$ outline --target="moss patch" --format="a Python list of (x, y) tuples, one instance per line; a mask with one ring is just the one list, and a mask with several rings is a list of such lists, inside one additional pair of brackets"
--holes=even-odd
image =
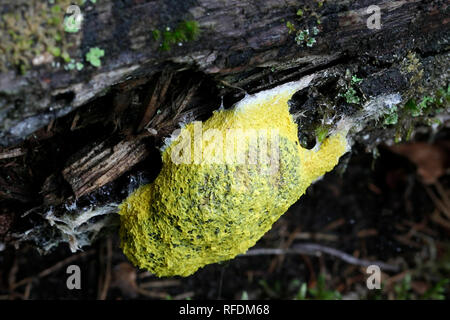
[(52, 1), (40, 0), (31, 0), (29, 1), (18, 1), (9, 7), (9, 11), (3, 13), (0, 19), (0, 39), (2, 39), (0, 45), (0, 70), (4, 71), (13, 66), (23, 73), (30, 68), (32, 59), (47, 52), (58, 58), (62, 58), (66, 62), (70, 62), (70, 56), (68, 50), (71, 45), (66, 38), (64, 27), (64, 16), (66, 8), (77, 1), (65, 0), (56, 0)]
[(200, 29), (199, 25), (197, 21), (190, 20), (180, 22), (174, 30), (169, 27), (162, 31), (156, 29), (151, 32), (155, 41), (161, 41), (160, 45), (162, 50), (166, 51), (170, 50), (173, 45), (182, 45), (183, 43), (196, 40), (200, 34)]
[(414, 98), (410, 99), (400, 107), (396, 107), (389, 113), (385, 115), (384, 122), (385, 125), (391, 126), (395, 125), (395, 142), (399, 142), (410, 139), (415, 126), (420, 124), (429, 125), (440, 124), (440, 120), (436, 116), (450, 107), (450, 84), (445, 88), (440, 88), (434, 92), (425, 95), (418, 99)]
[(316, 38), (320, 32), (320, 25), (321, 23), (320, 16), (317, 12), (322, 8), (324, 2), (318, 2), (321, 3), (317, 5), (307, 6), (297, 9), (295, 17), (292, 21), (286, 21), (286, 25), (289, 34), (296, 34), (294, 39), (297, 44), (302, 47), (313, 47), (317, 42)]
[(92, 65), (97, 68), (101, 66), (101, 59), (104, 55), (105, 54), (104, 50), (101, 49), (96, 47), (97, 48), (91, 48), (89, 52), (86, 55), (86, 61), (87, 61)]

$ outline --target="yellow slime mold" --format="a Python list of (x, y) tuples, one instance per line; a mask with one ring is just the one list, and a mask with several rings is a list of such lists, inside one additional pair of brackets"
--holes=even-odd
[[(348, 149), (345, 129), (337, 130), (319, 146), (311, 150), (304, 149), (299, 144), (296, 125), (290, 115), (287, 103), (294, 93), (306, 85), (304, 80), (291, 83), (244, 98), (233, 109), (216, 111), (210, 119), (203, 123), (194, 122), (186, 125), (162, 153), (163, 169), (153, 183), (140, 187), (120, 205), (121, 231), (121, 245), (125, 254), (134, 264), (159, 276), (190, 275), (205, 265), (231, 259), (250, 248), (271, 228), (272, 224), (298, 200), (310, 184), (335, 167), (339, 159)], [(245, 162), (237, 155), (243, 155)]]

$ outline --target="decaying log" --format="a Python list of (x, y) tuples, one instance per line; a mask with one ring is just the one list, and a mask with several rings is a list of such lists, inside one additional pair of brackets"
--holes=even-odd
[(142, 131), (149, 123), (157, 111), (158, 107), (160, 107), (163, 102), (163, 100), (166, 96), (167, 91), (170, 84), (173, 73), (169, 72), (163, 71), (161, 76), (159, 77), (151, 94), (149, 94), (147, 99), (148, 101), (145, 113), (137, 129), (138, 132)]
[[(88, 210), (96, 220), (112, 211), (128, 192), (157, 173), (157, 164), (148, 169), (138, 168), (140, 163), (160, 160), (148, 155), (182, 123), (205, 119), (222, 105), (227, 108), (244, 96), (313, 74), (311, 85), (297, 93), (292, 100), (291, 110), (299, 125), (299, 140), (307, 144), (315, 140), (315, 130), (320, 123), (348, 114), (363, 112), (365, 107), (381, 103), (393, 95), (399, 100), (399, 109), (409, 101), (433, 94), (436, 90), (448, 87), (450, 58), (450, 11), (448, 1), (438, 0), (361, 1), (339, 0), (260, 0), (135, 0), (131, 1), (105, 0), (94, 4), (88, 1), (80, 7), (85, 20), (79, 33), (63, 35), (72, 44), (67, 50), (73, 60), (84, 65), (83, 70), (71, 69), (63, 59), (45, 52), (33, 58), (24, 74), (16, 64), (7, 64), (0, 74), (0, 145), (4, 146), (0, 152), (0, 201), (8, 215), (7, 231), (20, 240), (34, 240), (39, 247), (52, 248), (60, 241), (77, 243), (75, 234), (64, 234), (65, 225), (72, 225), (72, 218)], [(374, 122), (351, 138), (369, 151), (382, 142), (396, 141), (421, 119), (399, 114), (398, 126), (386, 126), (382, 121)], [(196, 21), (200, 33), (188, 41), (173, 42), (164, 50), (165, 31), (174, 29), (185, 21)], [(0, 6), (1, 15), (25, 9), (37, 1), (4, 0)], [(370, 15), (366, 10), (373, 4), (381, 9), (381, 29), (368, 28), (367, 21)], [(105, 50), (99, 66), (91, 65), (85, 57), (93, 47)], [(11, 226), (13, 221), (34, 226), (30, 232)], [(308, 44), (298, 36), (304, 32), (316, 36)], [(450, 121), (448, 115), (439, 115), (444, 126)], [(52, 226), (57, 220), (64, 226), (57, 230)], [(0, 44), (0, 55), (5, 49), (3, 40)], [(345, 98), (351, 88), (353, 97)], [(0, 211), (0, 219), (7, 220)]]
[(139, 140), (122, 141), (110, 147), (111, 140), (106, 140), (99, 143), (85, 153), (76, 154), (77, 158), (72, 160), (70, 164), (66, 166), (62, 173), (66, 181), (70, 184), (75, 195), (78, 198), (109, 183), (122, 174), (144, 159), (149, 153), (143, 141)]
[[(366, 1), (333, 0), (325, 1), (306, 0), (268, 1), (242, 0), (221, 1), (213, 0), (196, 0), (182, 1), (176, 0), (116, 1), (98, 1), (95, 5), (87, 1), (81, 8), (84, 18), (82, 30), (76, 34), (64, 35), (75, 44), (68, 52), (73, 59), (86, 62), (82, 72), (64, 69), (64, 62), (52, 56), (42, 59), (35, 57), (40, 62), (21, 76), (12, 64), (0, 76), (0, 144), (5, 145), (16, 144), (38, 129), (46, 125), (55, 117), (61, 117), (97, 97), (104, 95), (106, 90), (115, 84), (152, 75), (166, 68), (169, 61), (171, 70), (183, 68), (194, 68), (235, 86), (244, 87), (250, 93), (271, 85), (266, 80), (275, 70), (278, 75), (273, 82), (285, 81), (318, 68), (325, 68), (349, 57), (360, 55), (387, 65), (407, 51), (415, 51), (428, 55), (444, 50), (449, 38), (449, 11), (447, 2), (438, 0)], [(168, 28), (175, 29), (180, 22), (186, 20), (197, 21), (201, 32), (197, 40), (170, 45), (170, 50), (161, 50), (161, 39), (156, 40), (153, 31), (158, 30), (162, 33)], [(288, 21), (297, 24), (297, 28), (308, 28), (306, 20), (297, 22), (299, 8), (307, 15), (321, 22), (314, 46), (298, 45), (286, 26)], [(368, 15), (367, 8), (371, 5), (378, 5), (381, 10), (382, 29), (368, 29), (367, 24)], [(106, 51), (100, 68), (95, 68), (85, 61), (86, 52), (97, 47)], [(6, 14), (16, 9), (15, 0), (2, 1), (1, 7)]]

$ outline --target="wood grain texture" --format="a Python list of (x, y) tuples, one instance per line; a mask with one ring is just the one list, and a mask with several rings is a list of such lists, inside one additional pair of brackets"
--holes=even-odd
[[(72, 57), (83, 60), (89, 48), (100, 47), (106, 51), (100, 69), (87, 65), (82, 72), (70, 72), (61, 68), (52, 68), (50, 63), (37, 66), (23, 76), (12, 70), (0, 74), (0, 145), (12, 145), (49, 123), (53, 118), (63, 116), (94, 98), (104, 95), (106, 90), (117, 84), (151, 75), (168, 67), (176, 71), (182, 68), (193, 68), (237, 86), (247, 85), (261, 90), (256, 84), (270, 73), (270, 67), (276, 67), (278, 71), (297, 68), (298, 73), (305, 73), (315, 68), (337, 62), (340, 58), (364, 54), (375, 57), (391, 52), (417, 50), (427, 54), (448, 48), (450, 14), (447, 1), (405, 1), (326, 1), (319, 9), (317, 0), (296, 0), (232, 0), (228, 1), (208, 0), (136, 0), (132, 1), (106, 0), (83, 9), (84, 19), (82, 33), (75, 36), (78, 44), (70, 53)], [(314, 47), (298, 47), (286, 27), (286, 21), (295, 21), (298, 8), (311, 8), (321, 20), (321, 32)], [(175, 28), (178, 22), (187, 19), (198, 21), (201, 29), (200, 39), (179, 46), (175, 45), (168, 51), (160, 51), (160, 42), (154, 40), (152, 31), (156, 29), (163, 30), (167, 27)], [(369, 30), (366, 25), (368, 15), (365, 11), (369, 5), (379, 5), (382, 11), (382, 30)], [(8, 3), (15, 0), (5, 0), (0, 7), (6, 10)]]

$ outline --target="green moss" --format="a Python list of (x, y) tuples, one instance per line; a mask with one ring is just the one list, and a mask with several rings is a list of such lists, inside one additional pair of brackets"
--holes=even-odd
[(101, 67), (101, 59), (104, 55), (106, 53), (102, 49), (95, 47), (96, 48), (91, 48), (89, 52), (86, 55), (86, 61), (91, 62), (89, 63), (95, 67)]
[(433, 286), (427, 290), (421, 298), (421, 299), (426, 300), (445, 300), (446, 298), (445, 292), (447, 291), (450, 283), (450, 279), (446, 278), (447, 279), (442, 279), (439, 281)]
[(412, 52), (409, 52), (400, 65), (400, 69), (402, 73), (408, 75), (410, 79), (410, 82), (411, 86), (414, 86), (420, 82), (423, 77), (423, 73), (424, 73), (422, 64), (421, 63), (416, 54)]
[(289, 32), (289, 34), (296, 32), (296, 29), (293, 23), (289, 21), (287, 21), (286, 26), (288, 28)]
[(391, 109), (391, 112), (385, 117), (384, 122), (385, 125), (393, 125), (397, 124), (398, 120), (398, 112), (397, 106), (393, 106)]
[(323, 125), (321, 126), (320, 126), (315, 130), (316, 136), (318, 142), (321, 143), (325, 140), (329, 133), (329, 129), (327, 126)]
[(41, 54), (48, 52), (54, 56), (65, 60), (70, 59), (68, 52), (70, 45), (65, 36), (63, 20), (66, 8), (73, 3), (80, 3), (79, 1), (63, 0), (43, 1), (45, 0), (31, 0), (27, 2), (23, 1), (19, 1), (7, 7), (7, 11), (0, 17), (0, 70), (4, 71), (12, 67), (16, 67), (19, 71), (23, 73), (30, 68), (32, 59)]
[(161, 36), (161, 32), (158, 30), (153, 30), (152, 33), (154, 40), (156, 41), (160, 40)]
[(320, 32), (318, 28), (315, 26), (311, 29), (311, 32), (310, 29), (299, 30), (296, 34), (295, 40), (298, 45), (300, 46), (304, 46), (311, 47), (317, 42), (315, 38), (313, 37), (315, 36)]
[[(340, 300), (343, 298), (342, 297), (339, 291), (335, 290), (331, 290), (327, 288), (324, 274), (320, 274), (318, 277), (315, 287), (309, 289), (308, 291), (310, 298), (310, 299), (317, 300)], [(305, 295), (303, 296), (306, 296), (306, 292)]]
[(436, 92), (435, 99), (435, 103), (436, 103), (438, 107), (442, 107), (447, 106), (450, 104), (450, 84), (446, 87), (448, 88), (441, 88)]
[[(290, 21), (287, 21), (286, 25), (289, 34), (295, 33), (295, 42), (300, 46), (312, 47), (316, 44), (317, 40), (315, 38), (320, 32), (319, 26), (321, 22), (319, 17), (315, 10), (307, 7), (299, 8), (296, 13), (296, 24)], [(296, 26), (297, 23), (300, 26)]]
[(361, 100), (360, 99), (357, 95), (357, 94), (356, 90), (352, 87), (349, 87), (346, 92), (342, 95), (345, 99), (347, 103), (354, 104), (359, 104)]
[(186, 42), (197, 40), (200, 34), (200, 29), (199, 25), (197, 21), (181, 21), (173, 31), (169, 26), (162, 32), (157, 29), (152, 31), (152, 35), (155, 41), (162, 39), (162, 43), (160, 45), (162, 50), (167, 51), (171, 49), (172, 45), (176, 44), (180, 45)]
[(71, 59), (65, 66), (64, 68), (67, 70), (75, 70), (80, 71), (84, 68), (84, 64), (80, 62), (78, 62), (73, 59)]
[(342, 92), (338, 94), (338, 96), (343, 97), (348, 104), (352, 104), (359, 105), (361, 104), (361, 99), (358, 92), (357, 87), (358, 89), (358, 84), (364, 80), (359, 78), (355, 75), (352, 75), (350, 71), (351, 70), (346, 70), (345, 78), (347, 79), (347, 84), (346, 89), (342, 94)]
[(309, 38), (306, 43), (307, 46), (310, 47), (311, 47), (317, 42), (315, 38)]
[(73, 14), (72, 16), (68, 16), (64, 18), (64, 31), (70, 33), (76, 33), (80, 31), (81, 25), (79, 21), (78, 22), (76, 18)]
[(56, 57), (59, 57), (61, 54), (61, 49), (58, 47), (50, 47), (48, 51), (53, 55)]
[(71, 58), (67, 51), (63, 51), (61, 54), (61, 58), (65, 61), (64, 62), (68, 63), (66, 62), (70, 62)]
[(396, 125), (395, 130), (394, 142), (399, 142), (403, 140), (407, 141), (411, 139), (414, 129), (418, 125), (425, 125), (429, 126), (434, 125), (441, 125), (441, 121), (435, 116), (450, 107), (450, 85), (445, 88), (440, 88), (433, 92), (431, 92), (418, 98), (411, 98), (401, 107), (393, 109), (387, 114), (385, 115), (384, 122), (385, 125)]
[(352, 75), (351, 82), (352, 85), (359, 84), (361, 82), (362, 82), (363, 79), (359, 78), (356, 75)]
[(418, 104), (415, 99), (411, 99), (406, 103), (404, 108), (411, 116), (415, 117), (424, 116), (428, 115), (433, 112), (439, 112), (444, 107), (448, 106), (450, 102), (450, 84), (447, 89), (441, 88), (436, 91), (433, 95), (429, 96), (426, 95), (422, 97)]

